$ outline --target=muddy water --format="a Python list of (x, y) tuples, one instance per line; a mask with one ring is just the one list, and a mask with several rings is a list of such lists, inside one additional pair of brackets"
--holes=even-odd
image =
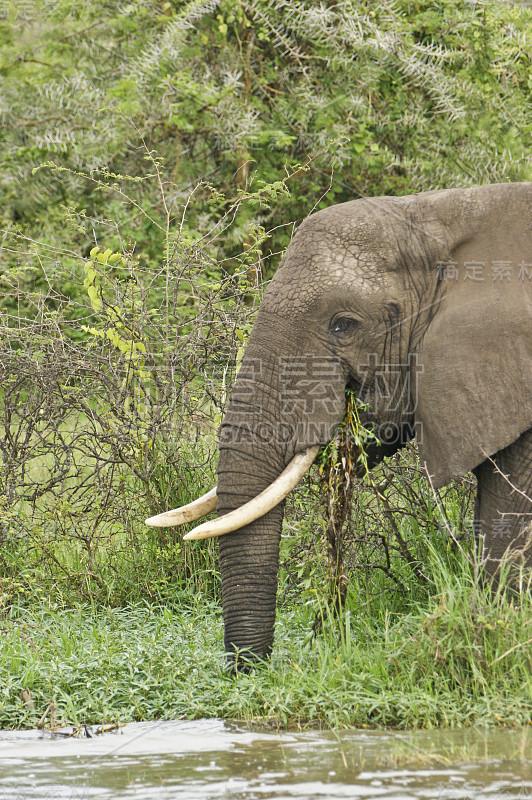
[(532, 798), (532, 729), (488, 732), (475, 730), (420, 732), (343, 731), (336, 733), (328, 731), (274, 732), (250, 729), (214, 720), (130, 724), (117, 732), (86, 738), (56, 738), (37, 732), (0, 732), (0, 799), (61, 798), (88, 800), (95, 798), (125, 798), (197, 800), (260, 800), (361, 798), (454, 800)]

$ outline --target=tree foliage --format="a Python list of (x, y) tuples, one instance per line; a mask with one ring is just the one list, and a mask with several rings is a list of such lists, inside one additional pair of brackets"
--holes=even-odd
[[(67, 206), (90, 217), (127, 218), (130, 235), (137, 244), (150, 248), (150, 223), (100, 192), (90, 177), (120, 174), (143, 179), (148, 171), (142, 140), (166, 162), (171, 180), (167, 198), (176, 219), (191, 190), (207, 180), (222, 194), (217, 205), (205, 191), (199, 190), (186, 222), (194, 232), (208, 229), (222, 202), (257, 181), (273, 182), (283, 176), (285, 165), (313, 163), (292, 181), (290, 198), (252, 216), (268, 228), (302, 218), (315, 207), (368, 194), (400, 194), (450, 186), (531, 178), (530, 123), (531, 54), (526, 41), (531, 29), (532, 11), (520, 4), (458, 0), (340, 0), (336, 2), (262, 0), (101, 2), (103, 0), (11, 3), (0, 25), (2, 90), (0, 95), (2, 164), (1, 193), (5, 224), (21, 223), (55, 238), (60, 234), (58, 222)], [(226, 255), (245, 238), (252, 220), (243, 210), (222, 246)], [(140, 193), (145, 207), (156, 211), (160, 200), (149, 181)], [(273, 250), (287, 243), (291, 230), (283, 227), (270, 243)], [(88, 247), (93, 234), (87, 221), (77, 243)], [(34, 170), (50, 160), (70, 171)]]

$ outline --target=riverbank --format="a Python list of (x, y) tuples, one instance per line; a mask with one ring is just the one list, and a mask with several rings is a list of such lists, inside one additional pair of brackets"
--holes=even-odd
[(326, 622), (319, 635), (311, 634), (316, 611), (310, 602), (283, 604), (278, 615), (275, 649), (270, 662), (248, 675), (229, 676), (224, 667), (222, 619), (219, 605), (200, 596), (185, 596), (168, 606), (141, 604), (122, 608), (82, 607), (59, 609), (41, 602), (38, 606), (13, 606), (1, 619), (0, 670), (0, 728), (34, 727), (51, 703), (56, 706), (54, 724), (124, 723), (135, 720), (220, 718), (259, 722), (281, 727), (318, 723), (327, 727), (388, 726), (407, 728), (482, 725), (526, 725), (532, 721), (532, 601), (529, 593), (492, 595), (460, 577), (441, 582), (436, 593), (404, 614), (382, 610), (369, 617), (363, 606), (352, 601), (341, 626)]

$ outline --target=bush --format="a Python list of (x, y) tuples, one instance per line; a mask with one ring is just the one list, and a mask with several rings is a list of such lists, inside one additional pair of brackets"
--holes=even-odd
[[(61, 584), (61, 591), (114, 602), (165, 591), (168, 583), (214, 589), (213, 542), (198, 556), (198, 549), (181, 547), (180, 537), (163, 530), (146, 530), (145, 517), (189, 501), (214, 485), (215, 432), (223, 410), (227, 387), (232, 381), (260, 291), (251, 292), (250, 276), (259, 283), (258, 249), (262, 234), (257, 230), (228, 269), (213, 256), (218, 228), (230, 225), (234, 209), (261, 196), (238, 198), (208, 237), (193, 238), (180, 228), (171, 231), (169, 204), (161, 181), (161, 205), (167, 210), (160, 221), (153, 218), (164, 259), (155, 267), (121, 237), (119, 225), (109, 237), (107, 220), (93, 221), (97, 241), (105, 236), (111, 247), (94, 244), (87, 258), (33, 241), (21, 234), (7, 235), (11, 262), (0, 278), (7, 292), (0, 315), (0, 367), (3, 375), (0, 399), (0, 488), (3, 573), (20, 581), (21, 569), (31, 567), (49, 587)], [(152, 159), (159, 181), (163, 169)], [(112, 190), (110, 183), (101, 182), (102, 190)]]

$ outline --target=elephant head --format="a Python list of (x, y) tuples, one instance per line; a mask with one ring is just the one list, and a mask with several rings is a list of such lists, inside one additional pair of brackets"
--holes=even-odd
[(476, 467), (489, 456), (512, 443), (532, 425), (531, 228), (532, 184), (501, 184), (474, 188), (434, 191), (411, 196), (360, 199), (334, 206), (308, 217), (294, 237), (260, 307), (220, 431), (217, 498), (213, 493), (189, 507), (153, 518), (150, 524), (165, 525), (187, 521), (218, 506), (219, 519), (198, 527), (189, 538), (223, 534), (220, 545), (226, 651), (243, 651), (251, 658), (265, 658), (273, 643), (278, 563), (284, 497), (310, 465), (319, 446), (328, 443), (344, 414), (346, 386), (354, 388), (367, 408), (363, 422), (372, 424), (382, 447), (372, 454), (374, 462), (416, 435), (422, 462), (436, 488)]

